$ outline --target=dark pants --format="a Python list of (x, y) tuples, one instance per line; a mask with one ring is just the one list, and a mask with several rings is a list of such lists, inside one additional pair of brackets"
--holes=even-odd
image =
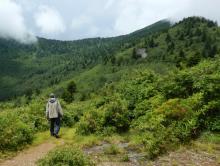
[(60, 128), (60, 124), (61, 124), (59, 116), (58, 118), (51, 118), (50, 121), (50, 131), (51, 135), (55, 135), (54, 134), (58, 135)]

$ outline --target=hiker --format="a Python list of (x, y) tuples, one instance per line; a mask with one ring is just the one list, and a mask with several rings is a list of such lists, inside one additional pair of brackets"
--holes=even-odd
[(51, 136), (53, 136), (57, 138), (59, 138), (58, 134), (60, 129), (61, 117), (63, 116), (63, 112), (60, 104), (58, 100), (53, 93), (51, 95), (50, 93), (50, 98), (46, 106), (46, 116), (47, 118), (50, 122), (50, 132)]

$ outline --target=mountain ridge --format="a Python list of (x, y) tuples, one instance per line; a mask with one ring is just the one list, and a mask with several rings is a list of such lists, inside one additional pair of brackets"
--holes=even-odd
[[(3, 99), (4, 95), (8, 96), (21, 95), (19, 94), (29, 93), (30, 90), (27, 89), (21, 92), (17, 92), (11, 89), (11, 87), (23, 82), (34, 74), (36, 76), (42, 73), (48, 73), (43, 80), (48, 79), (54, 74), (50, 74), (51, 70), (55, 70), (57, 70), (53, 72), (69, 71), (73, 72), (79, 70), (92, 67), (96, 64), (101, 63), (108, 60), (110, 56), (121, 50), (128, 48), (137, 43), (141, 38), (140, 36), (144, 37), (149, 34), (153, 32), (155, 28), (154, 23), (151, 28), (147, 27), (141, 31), (141, 35), (137, 32), (126, 35), (116, 37), (108, 38), (95, 38), (85, 39), (73, 41), (63, 41), (46, 39), (42, 38), (38, 38), (38, 42), (34, 44), (30, 45), (25, 45), (17, 42), (13, 40), (0, 39), (0, 61), (4, 62), (0, 69), (0, 76), (5, 75), (4, 73), (8, 74), (0, 80), (1, 92), (0, 99)], [(161, 22), (161, 27), (159, 22), (155, 25), (160, 27), (155, 31), (163, 30), (168, 28), (170, 24), (167, 22)], [(63, 77), (59, 78), (55, 78), (54, 83), (56, 83), (63, 79)], [(32, 89), (38, 89), (43, 87), (36, 87), (34, 84)], [(54, 69), (53, 65), (60, 68), (61, 69)], [(44, 87), (49, 86), (49, 84), (45, 83)], [(15, 74), (15, 77), (7, 77), (9, 76)], [(21, 80), (14, 82), (14, 79)], [(2, 91), (9, 93), (9, 95), (5, 95), (7, 94)], [(13, 81), (12, 85), (9, 84)], [(45, 67), (45, 62), (47, 64)], [(23, 77), (21, 79), (18, 77)], [(62, 63), (63, 65), (59, 65)], [(29, 72), (31, 71), (35, 73)]]
[[(7, 99), (22, 95), (29, 95), (36, 91), (38, 92), (48, 87), (52, 87), (77, 75), (81, 72), (88, 70), (94, 67), (98, 64), (105, 64), (109, 63), (118, 66), (128, 66), (137, 63), (147, 63), (154, 62), (169, 63), (181, 68), (194, 65), (204, 58), (214, 57), (219, 51), (218, 44), (218, 27), (216, 23), (201, 17), (189, 17), (171, 26), (170, 22), (163, 20), (127, 35), (109, 38), (93, 38), (74, 41), (68, 41), (50, 40), (42, 38), (38, 38), (38, 43), (31, 45), (24, 45), (14, 41), (9, 40), (6, 42), (0, 38), (0, 60), (2, 64), (0, 67), (0, 100)], [(145, 48), (148, 56), (144, 59), (141, 59), (136, 55), (134, 49)]]

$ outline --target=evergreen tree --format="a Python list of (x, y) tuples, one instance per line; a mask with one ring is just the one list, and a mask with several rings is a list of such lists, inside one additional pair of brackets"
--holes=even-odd
[(153, 38), (150, 38), (149, 43), (148, 43), (150, 48), (152, 48), (156, 46), (155, 42)]
[(175, 48), (175, 46), (174, 42), (170, 42), (168, 45), (167, 50), (167, 52), (170, 52), (172, 54)]
[(218, 51), (217, 46), (218, 45), (213, 45), (209, 51), (209, 57), (213, 58), (217, 53), (217, 49)]
[(67, 86), (67, 90), (70, 94), (74, 94), (76, 91), (76, 85), (74, 81), (71, 81)]
[(199, 29), (201, 28), (196, 28), (195, 35), (195, 36), (199, 36), (199, 38), (202, 34), (201, 30)]
[(76, 85), (74, 81), (71, 81), (67, 86), (67, 87), (64, 91), (62, 95), (62, 97), (64, 100), (65, 101), (69, 103), (71, 103), (74, 99), (74, 94), (76, 91)]
[(138, 56), (137, 53), (136, 51), (137, 51), (135, 47), (132, 52), (132, 58), (136, 60), (139, 58), (139, 54)]
[(191, 67), (198, 64), (199, 63), (201, 59), (201, 55), (200, 52), (196, 51), (196, 52), (188, 57), (187, 62), (187, 66)]
[(167, 43), (171, 42), (172, 39), (171, 38), (170, 34), (168, 32), (165, 39), (165, 40)]

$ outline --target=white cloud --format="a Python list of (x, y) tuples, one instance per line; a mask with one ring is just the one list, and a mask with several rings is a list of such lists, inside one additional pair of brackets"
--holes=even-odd
[(220, 1), (218, 0), (188, 0), (187, 2), (187, 6), (181, 10), (178, 11), (176, 15), (172, 16), (178, 20), (180, 20), (184, 17), (195, 16), (201, 16), (205, 17), (214, 21), (218, 21), (219, 24), (220, 22), (220, 9), (219, 11)]
[(83, 27), (84, 26), (86, 26), (92, 24), (92, 22), (91, 18), (90, 18), (87, 16), (79, 16), (81, 17), (77, 17), (72, 20), (71, 28), (72, 27), (74, 29), (79, 29)]
[(187, 7), (189, 0), (186, 0), (178, 1), (178, 6), (175, 0), (165, 0), (167, 1), (161, 0), (148, 1), (144, 0), (121, 0), (119, 4), (120, 9), (121, 9), (116, 19), (114, 28), (117, 33), (118, 31), (118, 34), (124, 34), (129, 33), (136, 30), (144, 27), (157, 21), (168, 18), (174, 15), (183, 9), (187, 8)]
[(117, 34), (126, 34), (154, 23), (157, 21), (168, 18), (174, 21), (179, 21), (185, 17), (196, 16), (200, 16), (220, 22), (220, 9), (219, 11), (220, 1), (218, 0), (183, 0), (179, 1), (173, 0), (121, 0), (114, 6), (118, 6), (120, 9), (117, 15), (116, 21), (115, 22), (114, 29)]
[(71, 27), (76, 34), (78, 33), (82, 33), (83, 30), (84, 32), (84, 36), (87, 37), (93, 37), (97, 36), (98, 32), (99, 32), (99, 28), (96, 26), (95, 26), (93, 21), (92, 18), (88, 17), (88, 16), (83, 15), (78, 17), (77, 17), (72, 20)]
[(107, 0), (106, 4), (104, 6), (104, 10), (106, 10), (113, 6), (113, 5), (115, 2), (115, 0)]
[(35, 15), (35, 22), (38, 28), (40, 28), (41, 32), (44, 34), (57, 34), (65, 32), (66, 28), (63, 20), (61, 16), (58, 11), (47, 6), (40, 6), (38, 11)]
[[(213, 20), (217, 20), (220, 24), (220, 12), (219, 8), (220, 4), (220, 0), (183, 0), (179, 1), (175, 0), (91, 0), (81, 0), (79, 1), (71, 0), (12, 0), (21, 5), (25, 16), (25, 20), (28, 24), (28, 26), (32, 28), (36, 34), (43, 37), (59, 39), (65, 40), (66, 39), (70, 40), (75, 39), (100, 36), (104, 37), (109, 36), (114, 36), (129, 33), (154, 23), (162, 19), (169, 18), (178, 21), (184, 17), (195, 16), (202, 16)], [(33, 14), (35, 19), (33, 21)]]
[(10, 0), (1, 0), (0, 3), (0, 37), (14, 39), (20, 42), (25, 43), (31, 43), (36, 41), (37, 40), (35, 36), (28, 30), (24, 23), (24, 19), (22, 13), (22, 8), (16, 3)]

